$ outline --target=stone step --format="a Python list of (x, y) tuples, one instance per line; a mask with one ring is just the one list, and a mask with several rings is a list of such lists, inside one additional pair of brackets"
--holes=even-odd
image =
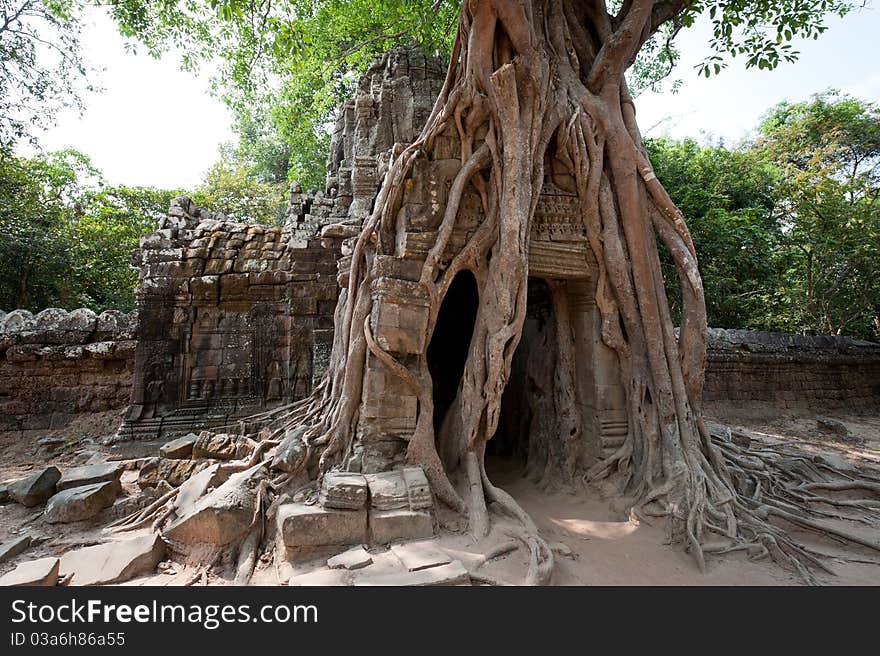
[(470, 584), (470, 578), (466, 569), (460, 561), (453, 561), (446, 564), (410, 572), (406, 571), (375, 574), (367, 572), (355, 575), (352, 583), (356, 586), (391, 586), (410, 587), (466, 585)]
[(452, 561), (450, 556), (437, 548), (437, 541), (429, 541), (411, 542), (392, 546), (391, 551), (410, 572), (422, 570), (447, 564)]
[(104, 585), (123, 582), (152, 572), (165, 555), (165, 546), (158, 534), (149, 534), (144, 536), (123, 540), (113, 541), (80, 549), (65, 553), (61, 558), (60, 571), (61, 575), (72, 575), (71, 584), (79, 586)]
[(0, 578), (0, 586), (55, 586), (59, 576), (59, 558), (49, 557), (20, 563), (15, 569)]
[(279, 507), (276, 520), (278, 536), (285, 546), (291, 548), (362, 544), (367, 542), (367, 512), (363, 510), (341, 510), (297, 503), (289, 503)]

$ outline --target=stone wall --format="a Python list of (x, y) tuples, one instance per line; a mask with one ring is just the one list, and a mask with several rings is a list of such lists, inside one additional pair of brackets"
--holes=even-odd
[(282, 227), (236, 224), (181, 197), (173, 201), (169, 215), (156, 232), (143, 237), (134, 262), (141, 270), (136, 302), (142, 319), (138, 340), (132, 403), (119, 434), (123, 439), (176, 435), (196, 428), (229, 423), (240, 417), (304, 397), (324, 371), (331, 351), (334, 308), (339, 291), (337, 261), (342, 257), (341, 275), (346, 275), (345, 262), (363, 220), (369, 213), (395, 145), (411, 141), (426, 119), (440, 90), (445, 69), (441, 62), (412, 48), (396, 48), (374, 64), (360, 80), (356, 96), (341, 107), (331, 142), (326, 191), (307, 193), (294, 183)]
[(757, 404), (767, 404), (779, 408), (843, 409), (853, 412), (875, 412), (880, 409), (880, 344), (832, 336), (808, 336), (741, 330), (709, 329), (708, 364), (703, 398), (710, 409), (714, 407), (724, 410), (753, 407)]
[[(65, 427), (75, 415), (126, 408), (132, 394), (138, 313), (105, 312), (100, 315), (82, 309), (70, 312), (48, 308), (35, 316), (23, 309), (0, 315), (0, 431), (40, 431)], [(815, 337), (741, 330), (710, 329), (704, 401), (710, 412), (748, 411), (760, 406), (779, 410), (842, 409), (852, 412), (877, 412), (880, 408), (880, 344), (839, 337)], [(333, 331), (326, 327), (333, 307), (325, 303), (318, 314), (293, 314), (293, 324), (299, 323), (300, 344), (307, 347), (301, 354), (309, 352), (307, 375), (293, 376), (299, 386), (293, 396), (303, 396), (326, 363)], [(307, 312), (320, 306), (316, 281), (301, 281), (294, 287), (315, 295), (310, 299), (295, 301), (293, 306)], [(207, 413), (195, 413), (187, 421), (211, 423)], [(267, 403), (274, 402), (275, 391), (266, 388)], [(209, 348), (202, 357), (210, 359)]]
[(119, 433), (122, 438), (145, 438), (173, 435), (195, 429), (227, 423), (238, 417), (297, 400), (307, 395), (329, 356), (337, 292), (336, 263), (341, 241), (316, 235), (316, 230), (332, 204), (312, 198), (298, 209), (293, 203), (284, 227), (240, 224), (195, 206), (187, 197), (174, 199), (168, 216), (156, 232), (143, 236), (135, 259), (141, 268), (136, 300), (140, 317), (131, 404)]
[(137, 315), (111, 311), (97, 315), (86, 308), (69, 312), (59, 309), (46, 309), (36, 315), (24, 310), (17, 310), (7, 314), (0, 312), (0, 431), (38, 431), (65, 427), (76, 415), (125, 408), (129, 401), (131, 393)]

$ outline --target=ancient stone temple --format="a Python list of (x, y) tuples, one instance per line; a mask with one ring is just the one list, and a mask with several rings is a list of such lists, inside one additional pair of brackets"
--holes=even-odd
[[(375, 64), (360, 81), (355, 97), (341, 107), (331, 142), (326, 192), (306, 195), (295, 185), (283, 226), (242, 225), (196, 207), (186, 198), (177, 199), (160, 229), (142, 239), (138, 255), (141, 274), (137, 300), (140, 320), (132, 401), (119, 437), (165, 437), (207, 427), (235, 423), (236, 419), (304, 397), (325, 370), (332, 342), (333, 315), (339, 287), (346, 284), (352, 244), (372, 206), (392, 154), (416, 137), (442, 85), (445, 68), (440, 60), (400, 47)], [(501, 454), (528, 457), (530, 433), (558, 430), (551, 400), (562, 382), (554, 378), (555, 359), (562, 348), (576, 361), (575, 394), (586, 462), (619, 445), (627, 430), (616, 355), (602, 343), (595, 298), (597, 268), (580, 219), (570, 179), (549, 167), (532, 226), (529, 250), (530, 281), (526, 327), (514, 364), (495, 447)], [(427, 352), (435, 393), (435, 424), (439, 427), (456, 391), (466, 356), (476, 310), (476, 285), (470, 272), (460, 273), (443, 304), (435, 333), (426, 345), (427, 300), (417, 282), (428, 251), (435, 242), (450, 185), (461, 164), (455, 156), (457, 135), (452, 131), (437, 139), (432, 154), (420, 159), (411, 176), (398, 218), (401, 237), (394, 255), (380, 258), (381, 275), (373, 287), (372, 331), (378, 344), (401, 361)], [(417, 399), (383, 364), (368, 356), (355, 446), (346, 465), (349, 470), (380, 471), (398, 465), (417, 418)], [(442, 259), (449, 262), (483, 220), (479, 195), (466, 195)]]

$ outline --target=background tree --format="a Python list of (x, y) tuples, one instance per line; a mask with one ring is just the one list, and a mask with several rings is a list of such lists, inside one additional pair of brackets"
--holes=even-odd
[(867, 336), (880, 334), (880, 164), (880, 110), (874, 105), (831, 91), (802, 103), (782, 103), (772, 110), (762, 124), (755, 149), (778, 169), (780, 182), (776, 190), (782, 231), (781, 247), (787, 251), (789, 265), (784, 286), (787, 308), (780, 327), (796, 332), (808, 331), (826, 334), (851, 334)]
[(260, 179), (251, 166), (241, 160), (227, 149), (216, 164), (207, 172), (204, 182), (195, 189), (192, 197), (196, 204), (207, 208), (212, 211), (224, 213), (230, 220), (251, 223), (277, 225), (282, 222), (287, 204), (289, 186), (286, 181), (278, 182), (267, 182)]
[(8, 150), (15, 141), (23, 137), (33, 138), (35, 129), (49, 126), (62, 107), (82, 108), (82, 92), (94, 90), (89, 78), (89, 70), (82, 58), (80, 38), (81, 28), (80, 13), (83, 3), (79, 0), (0, 0), (0, 148)]
[[(714, 327), (768, 329), (777, 327), (772, 318), (784, 280), (783, 275), (784, 263), (779, 248), (781, 232), (777, 202), (778, 171), (748, 145), (731, 150), (722, 144), (702, 146), (692, 139), (677, 141), (666, 138), (647, 139), (645, 144), (650, 160), (659, 179), (687, 219), (699, 259), (704, 285), (709, 326)], [(680, 318), (681, 298), (677, 284), (667, 284), (667, 290), (674, 320)], [(667, 252), (661, 251), (665, 280), (675, 281), (674, 265)]]
[(27, 158), (0, 157), (0, 231), (5, 237), (0, 243), (0, 307), (6, 309), (23, 308), (35, 311), (50, 307), (130, 310), (134, 304), (134, 288), (139, 274), (132, 266), (131, 257), (141, 235), (154, 230), (160, 218), (166, 215), (171, 199), (180, 192), (107, 185), (86, 156), (76, 151), (68, 150)]

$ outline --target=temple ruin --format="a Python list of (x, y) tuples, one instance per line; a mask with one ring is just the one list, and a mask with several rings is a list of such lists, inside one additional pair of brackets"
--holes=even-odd
[[(429, 257), (445, 268), (485, 225), (483, 200), (472, 186), (464, 193), (454, 223), (444, 224), (447, 201), (462, 165), (458, 132), (450, 125), (416, 161), (405, 180), (393, 228), (394, 246), (376, 257), (367, 332), (378, 348), (366, 353), (353, 439), (337, 466), (318, 477), (302, 439), (308, 426), (284, 426), (278, 440), (266, 439), (265, 421), (310, 396), (328, 369), (355, 246), (393, 159), (418, 136), (444, 83), (445, 64), (412, 48), (396, 48), (372, 65), (341, 109), (332, 135), (325, 191), (308, 192), (294, 184), (283, 224), (274, 226), (235, 223), (180, 196), (156, 231), (142, 237), (133, 261), (140, 271), (135, 313), (49, 310), (0, 314), (0, 430), (24, 438), (63, 428), (81, 414), (125, 411), (112, 443), (150, 446), (150, 457), (134, 459), (141, 496), (118, 498), (123, 465), (76, 472), (80, 485), (67, 494), (90, 513), (74, 521), (102, 517), (118, 531), (149, 526), (154, 533), (125, 543), (150, 573), (164, 556), (202, 566), (224, 550), (233, 581), (249, 582), (258, 555), (273, 552), (278, 580), (295, 584), (387, 584), (401, 581), (381, 568), (360, 578), (351, 572), (374, 561), (404, 563), (414, 555), (394, 543), (434, 538), (441, 523), (426, 471), (405, 459), (420, 416), (420, 398), (375, 352), (385, 353), (404, 366), (425, 357), (432, 384), (433, 432), (439, 457), (449, 470), (455, 455), (447, 440), (480, 306), (476, 275), (465, 267), (451, 279), (429, 336), (431, 302), (421, 281)], [(600, 274), (571, 178), (550, 149), (528, 239), (528, 285), (524, 326), (501, 401), (500, 420), (486, 454), (513, 461), (534, 480), (585, 471), (619, 451), (631, 429), (619, 356), (605, 344), (595, 297)], [(751, 409), (826, 408), (875, 411), (880, 405), (880, 345), (855, 340), (710, 329), (704, 403)], [(49, 504), (58, 522), (71, 521), (60, 470), (52, 466), (18, 484), (18, 498)], [(431, 566), (409, 570), (407, 585), (480, 581), (478, 574), (435, 550)], [(85, 575), (91, 556), (82, 549), (54, 566), (53, 574), (103, 583), (121, 581), (104, 572)], [(271, 517), (263, 494), (279, 481), (269, 537), (254, 528), (256, 516)], [(318, 554), (327, 565), (318, 575), (294, 573), (294, 565)], [(546, 462), (565, 462), (571, 471), (547, 472)], [(575, 455), (575, 463), (548, 453), (561, 448)]]
[[(295, 187), (283, 226), (237, 225), (179, 198), (159, 230), (142, 238), (138, 256), (141, 273), (137, 299), (140, 322), (131, 405), (118, 435), (134, 439), (166, 437), (227, 423), (253, 413), (305, 397), (323, 373), (333, 340), (333, 317), (339, 286), (346, 284), (351, 243), (370, 210), (392, 153), (413, 139), (429, 113), (446, 71), (441, 61), (401, 47), (373, 66), (361, 80), (356, 96), (342, 107), (331, 142), (326, 191), (308, 195)], [(595, 294), (597, 268), (576, 210), (577, 200), (565, 175), (550, 170), (536, 211), (529, 250), (530, 285), (527, 335), (516, 357), (517, 376), (510, 387), (510, 411), (504, 422), (505, 450), (521, 449), (531, 430), (554, 430), (552, 413), (541, 417), (541, 397), (553, 394), (553, 364), (559, 338), (554, 327), (553, 314), (566, 311), (575, 330), (569, 345), (577, 362), (576, 389), (586, 460), (621, 444), (627, 428), (615, 354), (602, 343)], [(435, 381), (439, 416), (458, 386), (454, 361), (468, 345), (467, 274), (447, 301), (443, 326), (430, 346), (423, 343), (428, 308), (417, 282), (425, 257), (436, 238), (449, 187), (461, 163), (452, 157), (453, 133), (439, 139), (427, 170), (414, 172), (398, 218), (406, 227), (394, 257), (383, 257), (383, 275), (372, 290), (376, 301), (372, 330), (381, 347), (402, 358), (428, 350)], [(365, 471), (384, 470), (399, 462), (405, 442), (416, 424), (416, 398), (372, 356), (367, 365), (354, 460), (348, 468)], [(480, 197), (467, 194), (443, 259), (451, 260), (481, 222)]]

